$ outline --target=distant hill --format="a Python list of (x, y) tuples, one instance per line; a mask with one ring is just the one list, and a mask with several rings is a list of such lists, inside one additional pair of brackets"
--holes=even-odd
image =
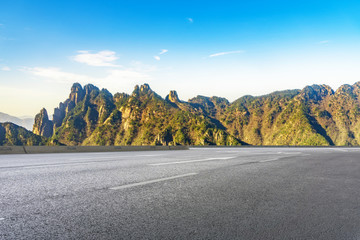
[(0, 145), (6, 146), (17, 145), (48, 145), (48, 139), (44, 137), (34, 134), (24, 128), (12, 123), (8, 122), (4, 123), (0, 123)]
[(244, 96), (231, 103), (226, 98), (198, 96), (187, 101), (181, 101), (175, 91), (170, 91), (169, 95), (164, 99), (153, 91), (147, 84), (136, 86), (132, 94), (120, 93), (113, 95), (105, 89), (100, 89), (93, 85), (89, 84), (83, 87), (77, 83), (72, 86), (69, 97), (54, 110), (53, 121), (49, 120), (45, 108), (36, 116), (34, 132), (60, 142), (67, 145), (213, 145), (309, 145), (316, 146), (339, 145), (360, 145), (360, 82), (353, 85), (344, 85), (335, 91), (325, 85), (317, 85), (307, 86), (301, 90), (292, 90), (280, 91), (262, 96)]
[(0, 112), (0, 123), (9, 122), (11, 122), (15, 124), (23, 127), (30, 131), (32, 131), (34, 122), (34, 119), (30, 117), (21, 118), (12, 116), (5, 113)]

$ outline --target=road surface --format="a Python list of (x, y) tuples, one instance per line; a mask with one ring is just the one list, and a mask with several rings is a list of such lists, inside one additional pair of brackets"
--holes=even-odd
[(51, 154), (17, 155), (0, 155), (0, 239), (360, 239), (360, 149), (354, 148), (196, 148), (185, 151), (171, 151)]

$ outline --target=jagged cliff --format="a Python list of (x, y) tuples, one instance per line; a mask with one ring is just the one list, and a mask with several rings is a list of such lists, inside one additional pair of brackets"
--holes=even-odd
[[(177, 93), (173, 91), (164, 99), (157, 94), (146, 84), (135, 87), (132, 94), (118, 93), (113, 95), (105, 89), (101, 90), (90, 84), (83, 87), (74, 83), (68, 98), (55, 109), (54, 114), (52, 139), (68, 145), (168, 145), (185, 144), (206, 145), (210, 144), (227, 145), (237, 145), (242, 143), (219, 127), (209, 118), (205, 116), (190, 104), (179, 100)], [(34, 133), (45, 135), (37, 129), (43, 129), (38, 119), (38, 126), (34, 125)], [(44, 109), (36, 118), (43, 119)]]
[(45, 108), (44, 108), (42, 109), (41, 109), (40, 113), (35, 116), (35, 119), (33, 127), (33, 133), (39, 135), (49, 138), (52, 137), (53, 133), (53, 122), (49, 120), (47, 112)]
[[(34, 127), (34, 133), (49, 137), (54, 141), (69, 145), (152, 145), (156, 144), (169, 145), (183, 144), (198, 145), (239, 145), (243, 144), (262, 145), (360, 145), (360, 82), (353, 85), (344, 85), (335, 91), (325, 85), (316, 85), (308, 86), (301, 90), (288, 90), (257, 97), (249, 96), (242, 97), (231, 103), (226, 98), (198, 96), (187, 101), (180, 100), (176, 91), (171, 91), (164, 99), (153, 91), (147, 84), (135, 87), (132, 94), (120, 93), (113, 95), (105, 89), (100, 89), (90, 84), (83, 87), (77, 83), (72, 86), (69, 98), (62, 103), (55, 109), (53, 121), (48, 120), (45, 108), (36, 117)], [(52, 125), (52, 131), (48, 129)]]

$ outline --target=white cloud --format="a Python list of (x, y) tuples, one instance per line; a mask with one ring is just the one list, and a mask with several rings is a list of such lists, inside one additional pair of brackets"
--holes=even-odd
[(79, 55), (74, 56), (74, 60), (81, 63), (84, 63), (91, 66), (104, 67), (122, 67), (119, 65), (114, 64), (114, 62), (119, 58), (116, 56), (116, 52), (112, 51), (105, 50), (95, 53), (90, 53), (90, 51), (78, 51)]
[(160, 53), (158, 54), (161, 55), (167, 53), (169, 51), (166, 49), (162, 49)]
[(187, 20), (189, 23), (193, 23), (193, 21), (194, 23), (193, 18), (187, 18)]
[(239, 50), (237, 51), (222, 52), (221, 52), (209, 55), (209, 57), (214, 57), (226, 55), (231, 54), (242, 53), (245, 51), (241, 50)]
[(85, 83), (95, 80), (92, 78), (84, 75), (67, 72), (65, 72), (58, 68), (48, 67), (50, 68), (37, 67), (33, 67), (35, 68), (24, 68), (23, 71), (27, 72), (33, 75), (41, 77), (46, 78), (49, 80), (54, 80), (58, 82), (65, 83), (71, 83), (76, 82)]
[(96, 78), (85, 75), (62, 71), (61, 69), (49, 67), (51, 68), (33, 67), (35, 68), (23, 68), (22, 70), (31, 74), (35, 76), (41, 77), (49, 81), (54, 81), (60, 83), (71, 84), (75, 82), (78, 82), (84, 85), (85, 84), (91, 83), (101, 88), (107, 88), (112, 92), (123, 91), (124, 88), (130, 90), (137, 84), (142, 84), (143, 82), (152, 79), (149, 75), (138, 70), (132, 68), (126, 69), (110, 69), (106, 71), (103, 77), (96, 77)]
[(12, 69), (10, 67), (6, 66), (5, 66), (0, 69), (3, 71), (9, 71)]
[(157, 56), (160, 55), (167, 53), (169, 51), (166, 49), (161, 49), (161, 51), (160, 51), (158, 55), (155, 56), (154, 57), (155, 60), (160, 61), (161, 60), (160, 56)]
[(327, 40), (322, 41), (318, 42), (318, 44), (327, 44), (331, 41)]

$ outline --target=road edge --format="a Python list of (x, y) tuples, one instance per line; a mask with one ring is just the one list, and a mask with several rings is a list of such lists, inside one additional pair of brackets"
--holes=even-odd
[(0, 154), (28, 154), (51, 153), (65, 153), (88, 152), (111, 152), (132, 151), (148, 151), (171, 150), (189, 150), (189, 146), (0, 146)]

